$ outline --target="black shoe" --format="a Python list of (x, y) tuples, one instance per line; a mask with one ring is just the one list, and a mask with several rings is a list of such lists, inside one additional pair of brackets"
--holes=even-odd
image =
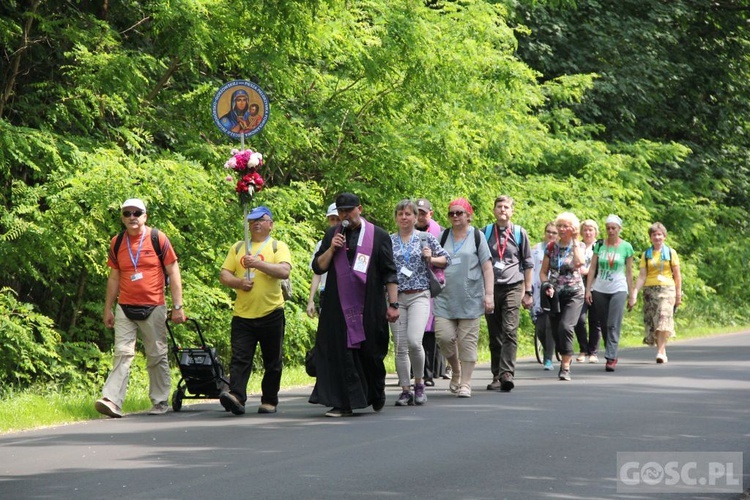
[(245, 413), (245, 407), (238, 400), (234, 395), (229, 392), (222, 392), (220, 395), (219, 400), (224, 409), (231, 412), (236, 415), (241, 415)]
[(324, 414), (326, 415), (324, 416), (333, 418), (353, 416), (353, 412), (349, 409), (333, 408)]
[(386, 398), (385, 391), (382, 391), (379, 399), (372, 403), (372, 407), (375, 412), (380, 412), (383, 408), (384, 407), (386, 402)]
[(501, 376), (500, 381), (500, 391), (505, 392), (510, 392), (514, 388), (514, 384), (513, 377), (508, 371)]
[(430, 387), (436, 386), (433, 379), (425, 379), (424, 381), (424, 385)]

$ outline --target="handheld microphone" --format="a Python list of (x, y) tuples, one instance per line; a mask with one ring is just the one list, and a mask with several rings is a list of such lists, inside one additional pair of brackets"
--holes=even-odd
[(346, 241), (346, 234), (350, 221), (345, 219), (341, 221), (341, 229), (338, 233), (344, 235), (345, 239), (345, 240), (344, 247), (345, 245), (347, 252), (348, 250), (348, 244)]

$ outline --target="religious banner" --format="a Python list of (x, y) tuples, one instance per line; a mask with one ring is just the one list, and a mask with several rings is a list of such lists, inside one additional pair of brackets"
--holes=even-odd
[[(258, 169), (263, 166), (263, 155), (245, 147), (245, 136), (250, 137), (260, 132), (267, 122), (270, 112), (269, 101), (262, 89), (254, 83), (246, 80), (236, 80), (223, 85), (215, 94), (212, 106), (212, 113), (215, 124), (221, 131), (229, 136), (240, 140), (240, 149), (232, 149), (230, 158), (223, 166), (230, 171), (226, 177), (227, 181), (233, 183), (243, 209), (243, 219), (246, 255), (250, 251), (248, 219), (249, 207), (255, 193), (263, 189), (264, 181)], [(253, 278), (249, 268), (245, 273), (248, 279)]]
[(227, 83), (218, 90), (214, 97), (212, 108), (213, 119), (218, 128), (227, 135), (236, 139), (240, 139), (244, 147), (244, 139), (260, 132), (265, 125), (270, 114), (270, 108), (268, 98), (260, 87), (254, 83), (246, 80), (236, 80)]

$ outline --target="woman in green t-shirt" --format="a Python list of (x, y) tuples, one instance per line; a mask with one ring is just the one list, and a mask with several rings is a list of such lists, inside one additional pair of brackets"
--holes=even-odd
[(596, 273), (588, 272), (587, 282), (586, 302), (593, 305), (593, 310), (601, 325), (605, 342), (606, 371), (614, 373), (618, 358), (618, 347), (624, 310), (632, 287), (632, 263), (634, 252), (631, 244), (621, 239), (619, 235), (622, 228), (622, 219), (616, 215), (610, 214), (607, 218), (605, 224), (607, 239), (597, 241), (594, 246), (590, 269), (597, 269)]

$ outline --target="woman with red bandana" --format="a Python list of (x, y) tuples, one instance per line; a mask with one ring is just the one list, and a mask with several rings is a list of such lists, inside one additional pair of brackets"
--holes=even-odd
[(442, 232), (440, 240), (441, 246), (450, 254), (451, 264), (445, 271), (445, 288), (435, 299), (435, 330), (440, 349), (453, 370), (449, 386), (451, 392), (462, 398), (471, 398), (471, 379), (477, 359), (477, 348), (480, 324), (480, 320), (485, 313), (492, 313), (494, 309), (494, 274), (492, 269), (491, 256), (486, 240), (471, 223), (474, 210), (466, 199), (460, 198), (450, 201), (448, 215), (452, 226)]

